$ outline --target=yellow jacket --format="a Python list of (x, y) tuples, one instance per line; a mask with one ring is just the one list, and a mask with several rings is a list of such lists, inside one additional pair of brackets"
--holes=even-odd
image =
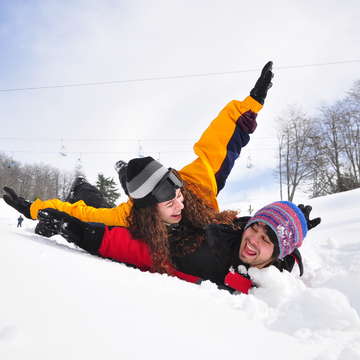
[[(248, 134), (253, 132), (256, 126), (256, 116), (263, 106), (250, 96), (243, 101), (234, 100), (227, 104), (202, 135), (200, 139), (194, 146), (194, 151), (198, 158), (183, 168), (179, 172), (182, 178), (188, 182), (201, 185), (197, 194), (218, 210), (217, 194), (222, 189), (231, 170), (243, 147), (247, 144), (250, 138)], [(128, 226), (127, 219), (132, 206), (131, 200), (121, 204), (114, 208), (96, 208), (86, 205), (82, 200), (73, 204), (54, 199), (44, 201), (37, 199), (32, 204), (30, 210), (32, 218), (36, 220), (39, 209), (54, 208), (67, 213), (85, 222), (97, 222), (112, 226)], [(201, 188), (206, 189), (207, 193), (201, 193)]]

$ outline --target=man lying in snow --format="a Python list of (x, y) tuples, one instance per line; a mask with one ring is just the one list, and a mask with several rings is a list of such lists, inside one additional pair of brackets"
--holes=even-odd
[[(297, 205), (286, 201), (279, 201), (270, 204), (257, 211), (253, 217), (245, 217), (235, 218), (232, 225), (226, 224), (211, 224), (205, 227), (201, 233), (193, 234), (202, 238), (199, 246), (191, 251), (184, 254), (178, 250), (183, 250), (182, 236), (176, 237), (170, 243), (171, 264), (167, 264), (168, 268), (167, 273), (173, 275), (190, 282), (199, 283), (204, 280), (209, 280), (217, 284), (220, 288), (247, 293), (253, 285), (248, 275), (242, 270), (251, 267), (263, 268), (272, 265), (282, 270), (291, 271), (297, 260), (302, 274), (302, 265), (300, 253), (297, 249), (302, 243), (308, 230), (320, 224), (320, 218), (310, 220), (309, 215), (311, 210), (310, 206)], [(39, 217), (52, 233), (62, 235), (66, 240), (75, 244), (90, 253), (99, 256), (132, 265), (142, 270), (154, 271), (152, 267), (152, 260), (148, 245), (142, 241), (133, 237), (128, 229), (123, 227), (110, 227), (97, 223), (87, 223), (55, 209), (47, 209), (39, 211)], [(180, 226), (175, 232), (181, 232)]]

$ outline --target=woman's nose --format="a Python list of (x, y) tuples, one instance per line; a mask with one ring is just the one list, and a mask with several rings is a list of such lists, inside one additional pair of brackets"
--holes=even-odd
[(179, 200), (181, 199), (176, 199), (176, 206), (177, 208), (182, 210), (184, 207), (183, 201)]

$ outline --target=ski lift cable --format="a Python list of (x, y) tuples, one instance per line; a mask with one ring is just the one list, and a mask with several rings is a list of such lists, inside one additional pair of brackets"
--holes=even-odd
[[(196, 142), (198, 138), (190, 139), (180, 139), (182, 138), (174, 139), (158, 139), (154, 138), (150, 139), (134, 139), (116, 138), (110, 139), (88, 138), (61, 138), (60, 141), (65, 148), (64, 143), (65, 142), (114, 142), (118, 143), (123, 142), (134, 142), (138, 143), (151, 142), (157, 143), (158, 142), (172, 142), (188, 144), (192, 144)], [(54, 142), (59, 141), (59, 139), (53, 138), (37, 138), (31, 137), (33, 138), (17, 137), (0, 137), (0, 141), (12, 141), (35, 142)], [(253, 136), (251, 140), (251, 145), (255, 145), (253, 143), (257, 141), (274, 141), (274, 137), (263, 137)]]
[[(34, 86), (26, 87), (10, 88), (0, 89), (0, 92), (11, 92), (26, 91), (41, 90), (61, 88), (81, 87), (92, 86), (99, 86), (117, 84), (122, 84), (138, 82), (144, 82), (166, 80), (173, 80), (189, 78), (204, 77), (218, 76), (225, 75), (232, 75), (241, 73), (254, 72), (258, 72), (259, 68), (254, 69), (250, 69), (229, 71), (205, 73), (186, 74), (178, 75), (164, 76), (144, 78), (104, 81), (92, 82), (65, 84), (67, 83), (62, 84), (42, 86)], [(360, 59), (356, 59), (352, 60), (345, 60), (321, 63), (316, 63), (292, 65), (274, 67), (274, 70), (284, 70), (302, 68), (335, 65), (347, 64), (356, 63), (360, 62)]]
[[(174, 138), (162, 139), (153, 138), (151, 139), (142, 139), (136, 138), (138, 139), (116, 138), (109, 139), (91, 138), (62, 138), (61, 141), (65, 141), (70, 142), (74, 141), (89, 142), (127, 142), (125, 141), (132, 142), (164, 142), (168, 141), (171, 142), (175, 141), (184, 142), (195, 142), (197, 139), (183, 139), (179, 138), (173, 139)], [(50, 142), (59, 141), (59, 138), (38, 138), (30, 137), (32, 138), (18, 137), (0, 137), (0, 140), (6, 141), (7, 140), (12, 141), (16, 140), (20, 141), (37, 142), (41, 141)]]
[[(132, 151), (134, 150), (128, 151), (81, 151), (82, 156), (83, 155), (92, 154), (127, 154), (136, 152), (139, 153), (139, 149), (136, 151)], [(27, 150), (13, 150), (10, 152), (15, 153), (22, 153), (43, 154), (59, 154), (59, 151), (39, 151), (31, 149)], [(193, 153), (193, 152), (192, 148), (188, 150), (162, 150), (159, 152), (163, 153)], [(276, 146), (272, 147), (256, 147), (256, 151), (266, 151), (277, 150)], [(79, 151), (66, 151), (64, 156), (71, 154), (79, 154)], [(150, 152), (158, 152), (160, 151), (158, 150), (150, 150), (146, 152), (152, 151)], [(243, 151), (247, 151), (246, 147)]]

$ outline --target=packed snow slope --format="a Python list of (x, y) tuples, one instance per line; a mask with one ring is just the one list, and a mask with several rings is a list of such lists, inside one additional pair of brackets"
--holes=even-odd
[(168, 276), (144, 272), (107, 260), (92, 256), (68, 244), (59, 236), (48, 239), (34, 234), (35, 221), (25, 220), (22, 228), (16, 228), (18, 213), (0, 200), (0, 229), (1, 233), (0, 268), (0, 360), (47, 359), (207, 359), (284, 359), (351, 360), (360, 359), (360, 235), (360, 189), (306, 201), (313, 206), (312, 216), (322, 216), (322, 224), (310, 231), (301, 249), (306, 273), (300, 279), (297, 268), (291, 273), (282, 273), (271, 267), (263, 270), (251, 269), (251, 274), (258, 286), (249, 295), (239, 294), (232, 295), (208, 282), (196, 286)]

